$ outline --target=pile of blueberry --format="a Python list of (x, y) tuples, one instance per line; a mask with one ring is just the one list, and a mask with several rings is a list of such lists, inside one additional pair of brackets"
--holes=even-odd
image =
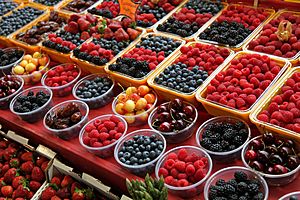
[(83, 81), (82, 85), (77, 88), (76, 93), (76, 94), (79, 98), (88, 99), (94, 98), (104, 94), (111, 88), (113, 83), (112, 80), (107, 77), (97, 77), (91, 80), (87, 80)]
[(199, 36), (200, 39), (208, 40), (217, 42), (222, 44), (226, 44), (230, 46), (234, 46), (244, 41), (244, 39), (248, 37), (250, 35), (252, 31), (244, 26), (245, 25), (235, 22), (230, 22), (225, 21), (221, 22), (213, 22), (209, 28), (208, 28), (202, 33)]
[(61, 1), (63, 0), (34, 0), (34, 2), (42, 4), (48, 6), (53, 6), (57, 4)]
[(141, 42), (135, 46), (138, 48), (142, 48), (149, 49), (158, 53), (162, 51), (166, 52), (165, 53), (165, 57), (167, 57), (169, 55), (177, 48), (181, 45), (181, 42), (179, 41), (175, 41), (174, 39), (166, 37), (160, 36), (148, 35), (150, 36), (141, 38)]
[(16, 62), (17, 61), (23, 56), (24, 53), (25, 52), (19, 49), (4, 50), (0, 49), (0, 70), (2, 65), (2, 67)]
[(234, 123), (224, 122), (218, 122), (209, 124), (205, 129), (203, 133), (202, 138), (200, 141), (201, 146), (211, 151), (216, 152), (225, 152), (233, 150), (244, 144), (248, 137), (248, 131), (244, 123), (239, 121), (239, 122)]
[(187, 65), (180, 62), (179, 63), (169, 66), (161, 73), (156, 77), (155, 76), (154, 82), (156, 83), (164, 86), (184, 93), (188, 93), (193, 92), (205, 81), (208, 76), (207, 72), (203, 70), (199, 70), (199, 66), (194, 66), (192, 70), (187, 69)]
[(12, 1), (0, 0), (0, 16), (1, 16), (9, 12), (14, 9), (18, 6), (18, 4), (13, 2)]
[(148, 136), (139, 135), (135, 135), (131, 140), (125, 141), (118, 154), (118, 157), (121, 162), (128, 165), (140, 165), (145, 164), (150, 162), (159, 156), (162, 152), (164, 148), (164, 145), (162, 140), (158, 139), (156, 135)]
[(28, 95), (21, 95), (18, 97), (17, 98), (16, 103), (15, 101), (14, 111), (21, 113), (25, 113), (30, 112), (36, 110), (46, 104), (50, 97), (50, 95), (43, 92), (44, 91), (39, 91), (35, 95), (33, 91), (30, 91), (26, 94)]
[(30, 7), (25, 7), (20, 9), (19, 9), (12, 12), (13, 13), (8, 16), (5, 16), (1, 18), (0, 23), (0, 35), (5, 36), (6, 36), (14, 32), (35, 19), (40, 15), (44, 12), (43, 11)]
[(135, 59), (131, 58), (118, 58), (115, 64), (109, 65), (109, 70), (113, 71), (117, 71), (121, 73), (129, 75), (136, 78), (141, 78), (147, 75), (150, 71), (150, 70), (148, 66), (148, 62), (144, 61), (139, 61)]
[(259, 181), (255, 179), (250, 179), (247, 174), (242, 171), (236, 171), (234, 174), (234, 178), (227, 181), (226, 181), (222, 179), (218, 179), (215, 185), (212, 185), (209, 189), (209, 200), (231, 199), (246, 200), (250, 199), (253, 200), (263, 200), (264, 198), (264, 194), (260, 191), (262, 187)]

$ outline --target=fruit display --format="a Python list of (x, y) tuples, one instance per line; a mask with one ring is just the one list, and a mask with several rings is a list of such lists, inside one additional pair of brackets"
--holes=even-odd
[(178, 35), (182, 37), (187, 37), (191, 36), (196, 33), (199, 29), (215, 15), (220, 12), (224, 8), (223, 4), (219, 1), (215, 2), (195, 0), (189, 0), (180, 10), (175, 13), (163, 23), (157, 25), (157, 30), (160, 31), (171, 33)]
[(0, 77), (0, 109), (7, 109), (9, 106), (10, 102), (14, 97), (14, 96), (22, 90), (24, 83), (23, 79), (22, 79), (19, 77), (10, 75), (6, 75), (2, 77)]
[(12, 1), (0, 0), (0, 16), (2, 16), (11, 11), (15, 9), (18, 5), (18, 4)]
[(226, 8), (228, 9), (223, 10), (221, 15), (207, 28), (199, 35), (199, 39), (204, 40), (212, 41), (216, 42), (220, 44), (227, 45), (234, 47), (235, 46), (240, 47), (241, 43), (258, 27), (272, 14), (271, 11), (262, 8), (258, 8), (258, 9), (242, 5), (231, 5)]
[(34, 0), (33, 2), (41, 4), (48, 6), (54, 6), (61, 2), (63, 0)]
[(97, 18), (92, 15), (88, 13), (89, 14), (81, 15), (75, 14), (71, 15), (66, 26), (61, 30), (55, 33), (48, 34), (48, 39), (44, 40), (42, 44), (46, 47), (50, 48), (63, 53), (69, 53), (86, 40), (90, 38), (92, 33), (96, 32), (95, 28), (93, 29), (91, 28), (96, 27), (97, 21), (98, 23)]
[(65, 6), (60, 9), (63, 10), (64, 10), (75, 13), (81, 13), (88, 9), (90, 7), (95, 3), (98, 1), (96, 0), (74, 0), (70, 2)]
[(258, 180), (254, 178), (250, 178), (244, 171), (234, 171), (234, 176), (230, 179), (226, 181), (225, 180), (220, 178), (216, 180), (215, 184), (211, 185), (210, 185), (208, 193), (208, 199), (211, 200), (216, 200), (220, 198), (235, 199), (248, 199), (263, 200), (265, 199), (265, 195), (262, 191), (263, 185), (262, 187), (262, 183)]
[(137, 25), (140, 26), (144, 28), (148, 28), (152, 26), (157, 22), (160, 20), (177, 7), (182, 1), (183, 0), (164, 0), (156, 2), (154, 1), (146, 0), (142, 0), (142, 1), (139, 7), (138, 6), (137, 14), (136, 19), (137, 17)]
[(243, 111), (250, 109), (260, 97), (269, 86), (275, 78), (281, 71), (284, 67), (283, 64), (264, 55), (243, 53), (238, 53), (233, 59), (227, 67), (220, 72), (212, 79), (208, 85), (205, 90), (205, 97), (202, 90), (202, 98), (211, 101), (216, 102), (224, 106), (225, 106)]
[(141, 31), (135, 29), (132, 23), (134, 22), (129, 19), (126, 19), (122, 21), (111, 20), (107, 19), (103, 19), (95, 28), (95, 32), (92, 34), (93, 38), (92, 42), (83, 43), (80, 47), (75, 49), (73, 53), (75, 57), (76, 57), (82, 60), (90, 62), (96, 65), (100, 65), (101, 66), (112, 60), (112, 58), (118, 54), (127, 47), (129, 46), (132, 41), (136, 40), (141, 33)]
[(20, 8), (16, 10), (13, 10), (12, 13), (6, 16), (3, 16), (0, 20), (0, 36), (7, 36), (11, 34), (16, 31), (22, 27), (26, 25), (37, 18), (42, 14), (45, 12), (32, 7), (26, 6), (27, 7)]
[(89, 13), (101, 16), (106, 18), (110, 18), (111, 19), (116, 17), (118, 16), (120, 7), (117, 0), (105, 0), (101, 2), (101, 3), (94, 7), (89, 9), (88, 10)]
[[(282, 12), (282, 13), (265, 25), (262, 30), (256, 38), (249, 43), (248, 49), (258, 52), (261, 52), (273, 55), (290, 59), (294, 59), (300, 50), (300, 29), (298, 25), (300, 22), (300, 18), (299, 14), (295, 14), (292, 12)], [(285, 35), (281, 35), (285, 30), (289, 31)]]
[(105, 200), (106, 198), (99, 194), (91, 188), (88, 186), (80, 182), (73, 178), (69, 175), (57, 174), (59, 175), (55, 175), (51, 178), (50, 182), (40, 195), (39, 200), (50, 200), (69, 199), (78, 200), (82, 199), (97, 200)]
[(127, 189), (130, 195), (132, 196), (133, 200), (138, 200), (142, 198), (146, 198), (150, 200), (158, 199), (163, 200), (167, 200), (168, 198), (168, 190), (164, 185), (164, 181), (163, 177), (160, 177), (160, 179), (154, 179), (147, 174), (145, 178), (145, 181), (134, 180), (128, 181), (130, 180), (126, 179), (126, 183)]
[(2, 156), (1, 162), (0, 164), (2, 169), (0, 174), (1, 184), (1, 192), (0, 197), (4, 199), (21, 199), (28, 200), (32, 198), (34, 194), (38, 191), (46, 179), (45, 176), (45, 171), (48, 166), (49, 161), (48, 159), (33, 152), (29, 151), (18, 144), (14, 142), (1, 138), (0, 140)]
[(286, 80), (284, 85), (280, 88), (278, 93), (271, 98), (270, 101), (266, 107), (258, 113), (257, 118), (259, 121), (267, 123), (287, 129), (295, 132), (300, 134), (300, 126), (299, 122), (300, 116), (299, 108), (300, 103), (299, 98), (299, 92), (298, 88), (300, 79), (300, 73), (296, 71), (293, 75)]
[(66, 63), (57, 66), (53, 68), (46, 72), (42, 78), (42, 85), (49, 87), (53, 92), (54, 96), (66, 96), (70, 94), (75, 83), (79, 78), (81, 74), (81, 69), (76, 65), (72, 63)]
[(129, 87), (122, 93), (117, 96), (114, 101), (112, 105), (112, 109), (114, 113), (120, 115), (126, 120), (129, 125), (136, 125), (142, 123), (146, 123), (148, 118), (149, 113), (151, 112), (156, 104), (157, 100), (157, 98), (156, 94), (151, 91), (149, 87), (145, 85), (142, 85), (137, 88), (135, 87)]
[(148, 36), (142, 37), (140, 42), (133, 48), (129, 51), (122, 55), (122, 57), (117, 59), (116, 63), (109, 65), (108, 69), (111, 71), (116, 71), (130, 76), (135, 78), (140, 79), (148, 75), (151, 71), (155, 70), (158, 65), (162, 62), (178, 48), (182, 43), (181, 41), (163, 36), (157, 36), (153, 34), (149, 34)]
[(52, 32), (54, 32), (58, 30), (65, 24), (66, 20), (62, 17), (60, 17), (58, 13), (54, 11), (53, 10), (50, 14), (49, 18), (46, 19), (48, 20), (38, 22), (37, 24), (33, 26), (29, 29), (23, 32), (20, 32), (14, 37), (18, 40), (26, 43), (30, 45), (36, 45), (43, 40), (47, 33), (48, 34)]
[(25, 53), (23, 49), (16, 47), (8, 47), (10, 48), (0, 49), (0, 76), (7, 75), (11, 73), (11, 69), (15, 63), (18, 63), (23, 57)]
[[(252, 139), (247, 145), (244, 149), (243, 154), (243, 160), (248, 168), (249, 167), (255, 170), (261, 172), (265, 174), (274, 175), (279, 175), (286, 174), (293, 171), (298, 171), (295, 169), (300, 167), (300, 158), (298, 154), (299, 152), (299, 147), (298, 143), (290, 139), (286, 139), (281, 137), (279, 137), (269, 132), (267, 132), (262, 135)], [(288, 180), (292, 182), (292, 179)]]

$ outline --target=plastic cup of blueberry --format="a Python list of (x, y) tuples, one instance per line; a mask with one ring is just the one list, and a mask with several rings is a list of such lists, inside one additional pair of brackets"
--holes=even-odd
[(298, 192), (293, 192), (285, 195), (278, 199), (281, 200), (300, 200), (300, 191), (296, 191)]
[(162, 104), (153, 110), (150, 114), (148, 120), (148, 124), (151, 129), (159, 131), (165, 138), (168, 143), (179, 143), (184, 141), (192, 136), (196, 127), (195, 124), (198, 117), (198, 113), (196, 108), (192, 104), (183, 101), (179, 99), (174, 99), (174, 100)]
[(119, 141), (116, 146), (114, 152), (114, 156), (116, 161), (124, 168), (130, 172), (136, 175), (143, 177), (148, 173), (154, 172), (155, 165), (158, 160), (166, 150), (166, 141), (162, 135), (158, 132), (150, 129), (142, 129), (138, 130), (132, 132), (128, 134)]
[(19, 118), (30, 123), (33, 123), (43, 118), (46, 113), (52, 106), (52, 97), (53, 95), (51, 90), (43, 86), (35, 86), (37, 87), (32, 87), (23, 91), (16, 96), (14, 98), (11, 102), (10, 104), (10, 108), (11, 112), (18, 116), (19, 116)]
[(114, 96), (114, 92), (113, 89), (115, 85), (115, 81), (109, 76), (105, 74), (92, 74), (83, 78), (77, 82), (73, 88), (73, 92), (72, 90), (73, 95), (76, 99), (80, 100), (88, 104), (90, 109), (93, 109), (105, 106), (106, 105), (111, 102)]
[[(88, 122), (81, 130), (79, 136), (79, 141), (82, 146), (88, 151), (100, 157), (104, 158), (113, 156), (115, 147), (119, 140), (121, 140), (125, 135), (127, 131), (128, 127), (126, 121), (122, 118), (118, 116), (111, 114), (103, 115), (95, 118)], [(109, 128), (110, 125), (114, 128)], [(99, 126), (102, 127), (100, 130)], [(95, 139), (92, 138), (97, 138)]]
[(268, 132), (267, 132), (262, 135), (254, 138), (247, 142), (243, 149), (241, 154), (243, 163), (245, 167), (255, 170), (259, 174), (265, 178), (269, 185), (274, 186), (279, 186), (286, 185), (290, 183), (296, 179), (299, 174), (300, 170), (300, 143), (295, 140)]
[(228, 163), (240, 158), (242, 149), (245, 145), (251, 138), (251, 131), (247, 123), (239, 119), (234, 117), (224, 116), (219, 116), (208, 120), (201, 125), (198, 129), (196, 135), (196, 141), (199, 147), (203, 148), (208, 152), (215, 162), (224, 163)]
[(2, 50), (0, 48), (0, 76), (11, 74), (12, 68), (15, 64), (21, 61), (25, 54), (25, 50), (21, 48), (17, 47), (10, 47)]
[(206, 182), (204, 189), (204, 200), (210, 200), (217, 199), (223, 197), (227, 199), (240, 199), (263, 200), (268, 200), (269, 192), (268, 186), (264, 178), (252, 170), (244, 167), (236, 166), (225, 168), (214, 173)]
[(155, 168), (155, 174), (158, 179), (163, 176), (165, 181), (165, 185), (168, 189), (171, 192), (175, 195), (182, 198), (192, 198), (200, 194), (204, 189), (205, 182), (210, 175), (213, 167), (213, 163), (211, 158), (207, 152), (202, 149), (198, 147), (192, 146), (179, 146), (168, 151), (159, 159)]
[(86, 103), (78, 100), (69, 100), (61, 103), (53, 107), (48, 111), (44, 117), (43, 122), (44, 127), (53, 135), (61, 138), (65, 140), (69, 140), (78, 137), (79, 133), (82, 128), (88, 121), (89, 108)]

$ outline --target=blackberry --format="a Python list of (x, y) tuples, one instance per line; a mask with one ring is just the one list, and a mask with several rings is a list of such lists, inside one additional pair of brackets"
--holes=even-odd
[(237, 133), (244, 139), (242, 140), (246, 140), (248, 136), (248, 131), (246, 129), (242, 129)]
[(110, 10), (106, 9), (98, 9), (94, 7), (94, 8), (89, 9), (88, 11), (89, 13), (105, 17), (105, 18), (109, 18), (111, 19), (115, 17)]
[(192, 35), (198, 31), (200, 27), (201, 26), (196, 25), (186, 24), (185, 23), (175, 19), (174, 17), (170, 17), (169, 19), (162, 24), (159, 25), (157, 29), (160, 31), (165, 32), (176, 34), (182, 37), (188, 37)]
[(250, 200), (248, 198), (244, 196), (240, 196), (238, 200)]
[(22, 95), (17, 98), (13, 110), (20, 113), (24, 113), (28, 112), (33, 111), (44, 105), (50, 98), (50, 95), (48, 94), (43, 93), (45, 92), (40, 91), (35, 94), (34, 93), (33, 91), (29, 91), (26, 95)]
[(244, 182), (239, 182), (237, 186), (237, 191), (241, 194), (242, 194), (247, 191), (248, 187), (248, 185)]
[(240, 122), (236, 122), (234, 126), (236, 129), (240, 130), (245, 128), (245, 124), (243, 122), (239, 121)]
[(204, 131), (204, 133), (202, 135), (203, 138), (210, 138), (213, 134), (212, 130), (211, 132), (207, 127)]
[(1, 51), (0, 58), (0, 68), (7, 65), (14, 63), (17, 61), (23, 56), (24, 52), (25, 51), (15, 48), (11, 48), (13, 49), (5, 49)]
[(237, 182), (235, 179), (230, 179), (227, 183), (231, 185), (236, 188), (237, 188), (238, 183)]
[(211, 145), (208, 149), (214, 152), (222, 152), (222, 148), (220, 144), (211, 144)]
[(259, 185), (255, 184), (251, 183), (253, 184), (249, 184), (248, 187), (248, 192), (251, 194), (257, 194), (260, 188)]
[(239, 135), (238, 135), (234, 137), (234, 141), (233, 142), (238, 146), (242, 145), (245, 141), (245, 139), (243, 139), (243, 137)]
[(219, 186), (224, 186), (226, 182), (224, 181), (226, 180), (220, 179), (218, 181), (217, 179), (216, 185)]
[(237, 182), (247, 181), (248, 177), (247, 174), (242, 171), (236, 171), (234, 174), (234, 176)]
[(229, 129), (225, 130), (225, 131), (222, 137), (224, 140), (231, 140), (235, 137), (235, 133), (232, 129)]
[(209, 199), (215, 199), (218, 195), (216, 190), (210, 190), (208, 195)]
[(211, 142), (209, 138), (204, 138), (204, 139), (200, 141), (201, 146), (203, 146), (205, 148), (209, 148), (212, 143)]
[(217, 197), (215, 198), (213, 199), (215, 200), (229, 200), (225, 197)]
[(224, 186), (215, 186), (215, 188), (217, 192), (218, 196), (225, 196), (226, 194), (224, 188)]
[(232, 194), (228, 196), (228, 199), (233, 200), (238, 200), (239, 198), (240, 197), (236, 194)]
[(226, 184), (222, 187), (224, 187), (224, 191), (228, 196), (228, 194), (232, 194), (236, 192), (236, 190), (233, 186), (229, 184)]
[(228, 147), (228, 151), (230, 151), (236, 149), (236, 146), (235, 145), (231, 145)]
[(257, 192), (259, 193), (253, 196), (253, 200), (263, 200), (264, 198), (264, 194), (261, 192)]
[(221, 140), (223, 141), (220, 141), (220, 144), (223, 150), (226, 151), (227, 151), (227, 150), (230, 145), (231, 144), (227, 141), (225, 140)]

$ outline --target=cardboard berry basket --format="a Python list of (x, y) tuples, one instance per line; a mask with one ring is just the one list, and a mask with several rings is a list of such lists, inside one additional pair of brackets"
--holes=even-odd
[[(14, 33), (19, 31), (21, 29), (25, 27), (31, 26), (33, 24), (38, 21), (44, 16), (48, 13), (49, 13), (49, 10), (47, 9), (45, 9), (38, 5), (30, 4), (32, 3), (26, 4), (21, 3), (17, 8), (16, 7), (13, 11), (27, 7), (31, 7), (39, 10), (43, 10), (44, 12), (32, 21), (25, 25), (21, 28), (10, 34), (6, 36), (1, 36), (0, 34), (0, 43), (12, 44), (11, 42), (11, 38)], [(11, 11), (2, 16), (8, 16), (12, 14), (12, 11)], [(1, 16), (0, 19), (1, 21)]]
[(65, 0), (59, 0), (61, 1), (56, 4), (52, 6), (48, 6), (37, 2), (34, 1), (36, 0), (28, 0), (34, 4), (36, 4), (45, 8), (46, 9), (53, 10), (57, 10), (60, 5), (64, 3)]
[[(131, 47), (132, 45), (136, 44), (145, 33), (145, 30), (140, 28), (137, 28), (138, 31), (140, 31), (140, 34), (135, 40), (131, 42), (131, 44), (116, 55), (115, 54), (114, 58), (107, 63), (101, 66), (95, 64), (91, 62), (77, 58), (72, 52), (70, 57), (72, 61), (81, 66), (82, 70), (87, 71), (91, 73), (98, 73), (105, 72), (105, 66), (108, 65), (112, 64), (114, 61), (116, 59), (122, 55), (123, 55), (124, 52), (127, 52), (127, 49)], [(93, 38), (90, 38), (84, 43), (88, 43), (92, 42)], [(79, 46), (79, 47), (80, 48), (82, 45)], [(98, 16), (97, 16), (98, 18), (100, 17)]]
[[(5, 141), (9, 141), (16, 142), (21, 148), (27, 152), (33, 152), (34, 156), (36, 157), (43, 156), (49, 159), (49, 161), (45, 172), (45, 176), (47, 179), (47, 176), (46, 175), (50, 167), (51, 166), (56, 155), (57, 154), (48, 148), (42, 145), (38, 145), (36, 148), (28, 144), (29, 142), (29, 140), (28, 139), (16, 134), (15, 132), (9, 131), (6, 133), (0, 130), (0, 137)], [(45, 185), (46, 185), (47, 181), (45, 180), (40, 187), (35, 193), (31, 199), (32, 200), (36, 199), (37, 196)], [(1, 130), (1, 126), (0, 124), (0, 128)]]
[(279, 79), (277, 83), (272, 86), (272, 87), (264, 97), (265, 98), (261, 98), (257, 104), (253, 109), (250, 115), (250, 119), (253, 124), (255, 124), (258, 129), (261, 133), (263, 133), (267, 131), (269, 132), (273, 132), (284, 136), (291, 137), (299, 141), (300, 141), (300, 133), (284, 128), (280, 126), (265, 122), (258, 120), (257, 116), (258, 116), (260, 112), (268, 108), (268, 107), (271, 102), (272, 98), (278, 94), (282, 93), (281, 89), (285, 84), (287, 80), (288, 79), (295, 73), (300, 71), (300, 67), (294, 67), (296, 68), (291, 68)]
[[(126, 87), (143, 85), (147, 83), (147, 79), (151, 76), (151, 74), (155, 73), (155, 71), (160, 69), (167, 61), (172, 60), (173, 60), (174, 55), (176, 55), (176, 54), (185, 43), (186, 42), (178, 37), (160, 33), (148, 33), (144, 35), (141, 37), (146, 38), (150, 35), (168, 37), (181, 42), (181, 45), (160, 63), (156, 66), (156, 69), (151, 71), (145, 76), (141, 78), (135, 78), (125, 74), (119, 73), (121, 72), (113, 71), (109, 70), (109, 65), (115, 63), (117, 59), (117, 57), (114, 58), (111, 63), (106, 65), (105, 67), (105, 71), (109, 74), (122, 85)], [(130, 47), (125, 50), (120, 57), (129, 52), (136, 47), (136, 46), (140, 41), (140, 40), (136, 42)]]
[[(200, 39), (199, 36), (202, 32), (203, 32), (208, 28), (209, 28), (211, 24), (206, 23), (206, 27), (201, 28), (201, 31), (199, 31), (198, 35), (196, 35), (194, 39), (197, 41), (201, 41), (206, 43), (215, 44), (222, 46), (225, 46), (237, 52), (242, 50), (244, 44), (248, 41), (252, 39), (263, 27), (268, 19), (273, 17), (272, 16), (275, 14), (275, 9), (263, 8), (264, 10), (269, 13), (269, 16), (266, 18), (264, 22), (263, 22), (254, 30), (252, 32), (248, 37), (244, 39), (244, 41), (234, 46), (231, 46), (227, 44), (223, 44), (213, 41)], [(223, 9), (223, 11), (233, 6), (243, 6), (245, 7), (257, 9), (256, 7), (246, 5), (236, 4), (231, 4), (225, 9)], [(219, 18), (215, 18), (215, 22), (217, 19)], [(262, 8), (258, 8), (261, 9), (263, 9)], [(222, 13), (219, 15), (220, 16)]]
[[(206, 111), (210, 114), (214, 116), (220, 116), (224, 115), (236, 117), (241, 119), (247, 122), (248, 124), (250, 121), (249, 116), (254, 107), (258, 102), (260, 99), (265, 98), (265, 96), (266, 92), (270, 90), (270, 89), (278, 80), (282, 75), (291, 65), (287, 60), (283, 59), (281, 59), (269, 56), (271, 60), (275, 61), (281, 68), (281, 69), (274, 79), (272, 80), (270, 84), (252, 105), (251, 107), (246, 110), (239, 110), (220, 103), (209, 100), (206, 99), (207, 93), (207, 87), (210, 83), (210, 82), (216, 75), (222, 71), (226, 71), (231, 65), (231, 60), (238, 58), (244, 55), (249, 54), (249, 52), (237, 52), (227, 64), (222, 66), (220, 71), (219, 72), (214, 74), (210, 81), (205, 84), (202, 88), (197, 91), (196, 96), (197, 101), (199, 101), (204, 107)], [(260, 53), (255, 53), (258, 54)]]
[[(212, 74), (210, 74), (202, 84), (197, 88), (196, 88), (194, 92), (190, 93), (182, 93), (162, 85), (160, 85), (154, 82), (154, 79), (168, 67), (173, 64), (174, 64), (175, 60), (181, 56), (181, 54), (180, 50), (170, 59), (166, 62), (165, 61), (164, 65), (159, 68), (149, 77), (147, 81), (148, 85), (154, 89), (159, 96), (167, 100), (171, 100), (175, 98), (182, 98), (182, 99), (191, 103), (195, 103), (197, 102), (195, 98), (196, 91), (203, 87), (207, 81), (208, 83), (226, 62), (227, 63), (230, 60), (234, 53), (233, 51), (229, 49), (230, 53), (230, 54), (224, 61), (224, 62), (217, 67)], [(193, 46), (197, 43), (199, 43), (205, 45), (210, 45), (205, 43), (197, 42), (190, 42), (185, 45), (186, 46)], [(224, 48), (226, 47), (221, 47), (214, 45), (215, 46), (219, 48)]]
[[(50, 12), (48, 12), (43, 16), (37, 21), (36, 21), (32, 24), (28, 26), (22, 28), (11, 35), (11, 43), (14, 45), (21, 47), (27, 51), (30, 52), (36, 52), (41, 50), (42, 43), (45, 39), (45, 34), (43, 37), (42, 41), (41, 41), (35, 45), (31, 45), (25, 42), (21, 41), (16, 38), (18, 34), (23, 33), (24, 33), (29, 30), (33, 28), (32, 27), (37, 25), (40, 22), (45, 21), (45, 22), (49, 20), (50, 14)], [(68, 16), (62, 13), (58, 13), (59, 16), (67, 20)]]
[[(283, 14), (285, 13), (289, 13), (300, 16), (300, 12), (289, 11), (285, 10), (282, 10), (278, 12), (270, 18), (264, 23), (264, 26), (268, 24), (271, 21), (278, 18), (279, 17)], [(252, 52), (257, 53), (256, 51), (252, 50), (249, 49), (249, 43), (255, 39), (259, 38), (261, 36), (262, 32), (262, 30), (258, 31), (255, 36), (246, 42), (243, 46), (243, 50)], [(298, 58), (299, 58), (300, 54), (300, 50), (296, 55), (290, 58), (284, 58), (286, 59), (291, 62), (293, 66), (295, 66), (300, 62)], [(275, 56), (273, 57), (283, 58), (283, 57), (276, 56), (271, 54), (263, 53), (265, 54)]]
[[(219, 17), (221, 15), (222, 11), (226, 9), (228, 7), (228, 3), (222, 2), (223, 6), (223, 9), (219, 11), (220, 12), (213, 16), (212, 17), (212, 18), (207, 21), (197, 32), (190, 36), (182, 38), (184, 39), (188, 42), (191, 41), (193, 41), (196, 36), (200, 34), (199, 33), (204, 31), (211, 23), (215, 21), (215, 19)], [(188, 1), (184, 2), (186, 3), (180, 5), (178, 9), (176, 9), (176, 11), (172, 13), (172, 15), (169, 15), (168, 18), (164, 18), (164, 20), (159, 23), (156, 23), (153, 29), (155, 33), (163, 33), (171, 35), (178, 37), (182, 37), (176, 34), (162, 31), (157, 30), (157, 29), (159, 25), (164, 23), (171, 17), (176, 13), (180, 12), (180, 11), (185, 5)]]
[(73, 168), (70, 167), (64, 164), (58, 160), (54, 159), (53, 163), (50, 167), (47, 174), (47, 181), (37, 193), (34, 199), (34, 200), (38, 200), (41, 199), (42, 192), (47, 188), (50, 184), (51, 179), (55, 176), (62, 175), (68, 175), (74, 179), (76, 181), (83, 184), (83, 186), (86, 186), (90, 188), (94, 191), (100, 194), (106, 198), (104, 199), (119, 200), (120, 198), (111, 192), (111, 188), (105, 185), (100, 181), (96, 179), (88, 174), (84, 173), (78, 173), (74, 172)]
[[(79, 13), (77, 13), (70, 11), (64, 9), (67, 5), (73, 1), (74, 0), (63, 0), (63, 2), (59, 4), (60, 5), (56, 7), (56, 11), (63, 13), (67, 15), (78, 14), (86, 14), (88, 9), (90, 9), (96, 2), (97, 4), (97, 0), (94, 4), (83, 11)], [(98, 15), (97, 17), (99, 17)]]

